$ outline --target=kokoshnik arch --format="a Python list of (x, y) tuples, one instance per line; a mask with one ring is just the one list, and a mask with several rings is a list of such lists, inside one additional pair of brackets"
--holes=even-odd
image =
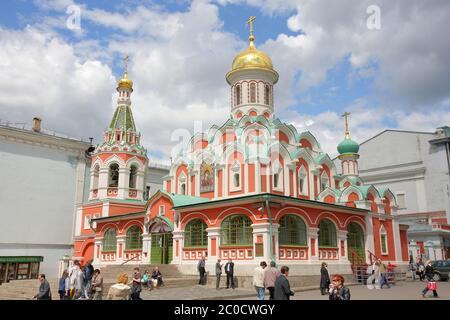
[(78, 208), (73, 259), (93, 259), (96, 266), (120, 264), (126, 261), (131, 264), (168, 263), (178, 265), (181, 272), (195, 273), (198, 258), (205, 254), (208, 266), (212, 266), (218, 258), (226, 259), (231, 258), (235, 261), (237, 274), (247, 274), (262, 260), (269, 261), (273, 260), (290, 266), (298, 274), (317, 274), (321, 262), (325, 260), (334, 272), (350, 273), (353, 261), (368, 261), (373, 256), (398, 264), (407, 264), (408, 258), (406, 227), (398, 223), (396, 199), (391, 191), (364, 184), (358, 174), (359, 145), (351, 139), (348, 124), (349, 113), (345, 113), (345, 138), (337, 147), (341, 163), (340, 174), (333, 162), (310, 132), (298, 132), (294, 126), (282, 122), (276, 117), (274, 107), (274, 87), (279, 77), (269, 56), (255, 47), (252, 23), (254, 19), (250, 19), (249, 47), (234, 58), (231, 69), (225, 76), (230, 88), (231, 115), (222, 126), (213, 125), (206, 133), (195, 134), (186, 147), (173, 161), (168, 175), (164, 177), (163, 188), (146, 202), (143, 197), (143, 179), (148, 160), (132, 115), (130, 97), (134, 87), (126, 68), (122, 79), (118, 81), (118, 103), (112, 121), (104, 133), (103, 142), (97, 146), (92, 156), (92, 165), (89, 201)]

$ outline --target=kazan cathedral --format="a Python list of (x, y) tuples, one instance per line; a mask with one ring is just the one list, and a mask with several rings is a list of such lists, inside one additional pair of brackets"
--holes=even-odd
[(269, 56), (255, 47), (253, 33), (250, 27), (249, 47), (234, 58), (231, 69), (225, 76), (230, 89), (230, 117), (220, 126), (214, 125), (206, 132), (193, 135), (187, 146), (173, 161), (168, 175), (163, 178), (163, 189), (144, 201), (144, 178), (148, 160), (132, 115), (130, 97), (134, 88), (126, 68), (123, 78), (118, 81), (118, 96), (117, 107), (109, 127), (105, 130), (102, 143), (97, 146), (92, 154), (89, 201), (78, 207), (73, 259), (85, 261), (93, 259), (96, 266), (123, 264), (176, 264), (181, 272), (188, 274), (197, 273), (197, 262), (203, 254), (207, 260), (207, 270), (211, 271), (218, 258), (224, 260), (233, 259), (237, 276), (248, 274), (263, 260), (290, 266), (292, 273), (303, 275), (318, 274), (321, 262), (326, 262), (333, 271), (348, 274), (355, 263), (370, 263), (375, 257), (402, 266), (408, 262), (407, 227), (398, 223), (396, 199), (391, 191), (364, 184), (358, 174), (359, 144), (351, 140), (345, 112), (346, 131), (344, 140), (338, 145), (339, 172), (329, 155), (322, 151), (319, 143), (309, 131), (298, 132), (294, 126), (281, 121), (276, 117), (274, 107), (274, 90), (279, 76)]

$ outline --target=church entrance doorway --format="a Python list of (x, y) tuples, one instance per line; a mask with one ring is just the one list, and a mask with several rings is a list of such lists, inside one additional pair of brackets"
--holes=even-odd
[(173, 237), (172, 233), (173, 229), (173, 225), (171, 221), (167, 218), (163, 216), (158, 216), (151, 220), (148, 224), (148, 229), (151, 236), (150, 261), (151, 264), (167, 264), (171, 263), (173, 255)]
[(352, 253), (355, 252), (359, 259), (354, 262), (358, 264), (366, 262), (365, 255), (365, 241), (364, 232), (361, 226), (357, 223), (351, 222), (348, 226), (347, 230), (348, 232), (347, 236), (348, 256), (349, 261), (352, 261)]

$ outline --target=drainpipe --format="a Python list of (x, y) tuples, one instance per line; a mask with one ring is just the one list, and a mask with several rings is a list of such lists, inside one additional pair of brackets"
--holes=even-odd
[(275, 258), (273, 254), (273, 232), (272, 221), (272, 217), (269, 204), (269, 197), (271, 196), (266, 195), (265, 198), (265, 202), (267, 209), (269, 220), (269, 246), (270, 257), (271, 261), (275, 261)]

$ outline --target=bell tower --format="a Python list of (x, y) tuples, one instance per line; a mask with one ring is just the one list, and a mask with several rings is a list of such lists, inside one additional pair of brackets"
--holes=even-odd
[(89, 200), (112, 198), (113, 199), (130, 199), (143, 201), (145, 172), (148, 163), (147, 152), (140, 144), (141, 134), (137, 131), (131, 109), (131, 94), (133, 91), (133, 82), (128, 76), (128, 56), (124, 56), (124, 73), (122, 78), (118, 81), (118, 85), (116, 89), (118, 93), (117, 106), (112, 119), (109, 125), (105, 130), (103, 136), (103, 142), (97, 146), (92, 155), (92, 159), (90, 193)]

